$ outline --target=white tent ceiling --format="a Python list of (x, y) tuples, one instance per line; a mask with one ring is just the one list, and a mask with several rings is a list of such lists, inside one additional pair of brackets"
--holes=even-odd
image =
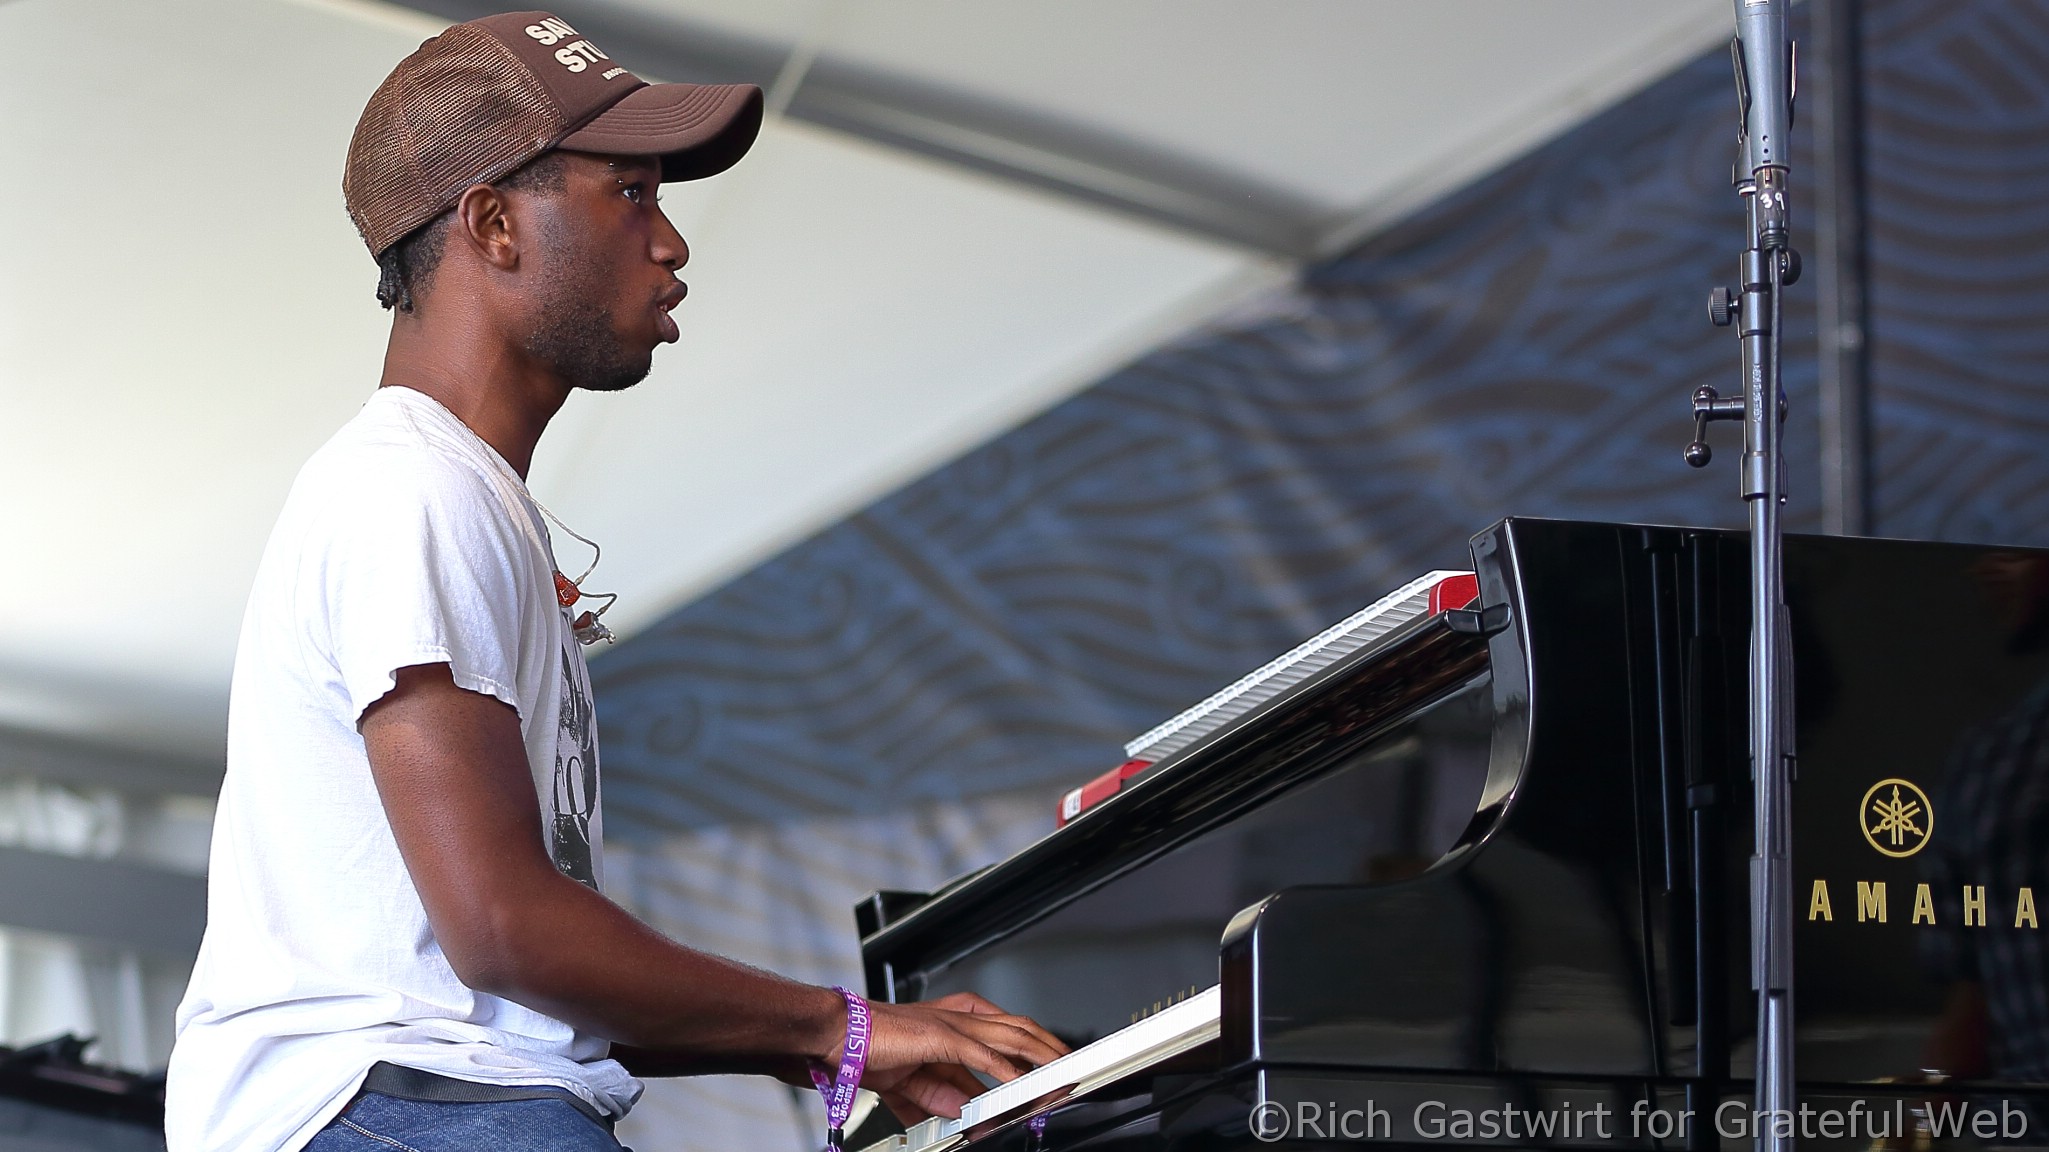
[[(295, 469), (375, 385), (386, 321), (371, 297), (373, 270), (339, 207), (339, 162), (361, 102), (393, 63), (439, 24), (429, 16), (354, 0), (18, 0), (0, 4), (0, 33), (17, 46), (0, 93), (0, 461), (14, 608), (0, 615), (0, 723), (198, 757), (217, 756), (237, 622), (257, 555)], [(572, 400), (535, 462), (535, 494), (607, 551), (596, 583), (620, 591), (625, 632), (1074, 391), (1116, 364), (1288, 275), (1289, 265), (1267, 252), (981, 171), (824, 127), (818, 117), (771, 122), (753, 156), (725, 178), (670, 189), (665, 202), (694, 247), (683, 339), (631, 393)], [(802, 117), (800, 75), (881, 77), (1035, 124), (1075, 126), (1101, 157), (1104, 142), (1253, 189), (1315, 224), (1324, 244), (1355, 235), (1501, 162), (1727, 36), (1727, 0), (1433, 0), (1032, 0), (609, 0), (580, 8), (665, 37), (737, 43), (789, 62), (779, 94)], [(606, 47), (633, 66), (634, 43)]]

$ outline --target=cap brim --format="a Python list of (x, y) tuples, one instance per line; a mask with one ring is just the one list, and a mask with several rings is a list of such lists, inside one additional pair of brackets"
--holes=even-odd
[(716, 175), (736, 163), (752, 146), (762, 123), (764, 102), (761, 88), (749, 84), (705, 85), (670, 83), (640, 87), (556, 144), (558, 148), (625, 156), (658, 156), (663, 160), (663, 181), (691, 180)]

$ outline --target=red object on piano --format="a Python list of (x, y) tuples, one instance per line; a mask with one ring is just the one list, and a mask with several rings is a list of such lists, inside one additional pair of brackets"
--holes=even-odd
[(1432, 587), (1429, 594), (1428, 612), (1433, 615), (1449, 610), (1465, 608), (1478, 598), (1477, 575), (1467, 574), (1447, 578)]
[(1063, 795), (1059, 806), (1056, 826), (1063, 826), (1097, 803), (1117, 793), (1126, 780), (1150, 767), (1152, 762), (1140, 759), (1132, 759)]

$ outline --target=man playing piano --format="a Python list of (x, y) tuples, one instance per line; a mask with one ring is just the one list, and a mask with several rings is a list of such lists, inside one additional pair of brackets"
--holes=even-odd
[[(381, 271), (378, 298), (395, 312), (380, 389), (299, 474), (262, 560), (243, 625), (233, 684), (227, 769), (212, 848), (208, 930), (179, 1019), (166, 1103), (170, 1150), (619, 1149), (609, 1129), (641, 1093), (637, 1075), (756, 1071), (797, 1083), (861, 1076), (859, 1001), (683, 947), (604, 899), (596, 735), (581, 642), (602, 632), (554, 561), (546, 525), (523, 482), (539, 436), (572, 389), (621, 390), (646, 376), (656, 344), (674, 341), (687, 248), (655, 201), (661, 182), (712, 176), (740, 159), (760, 127), (762, 96), (753, 86), (645, 85), (559, 18), (518, 12), (454, 26), (402, 62), (372, 97), (350, 145), (343, 197)], [(875, 1005), (867, 1022), (865, 1084), (905, 1120), (951, 1114), (983, 1088), (974, 1073), (1004, 1081), (1065, 1051), (1037, 1024), (965, 994), (924, 1005)]]

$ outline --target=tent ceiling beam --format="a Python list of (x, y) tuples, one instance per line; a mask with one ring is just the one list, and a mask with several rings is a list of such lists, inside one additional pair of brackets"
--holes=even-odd
[(72, 786), (103, 787), (140, 795), (183, 795), (210, 797), (218, 792), (224, 769), (219, 762), (151, 754), (0, 724), (0, 768), (7, 777), (25, 777)]
[(204, 877), (185, 875), (123, 861), (69, 856), (11, 847), (0, 847), (0, 917), (0, 926), (93, 939), (163, 953), (188, 955), (198, 947), (206, 920), (206, 882)]
[[(1015, 182), (1208, 239), (1292, 262), (1319, 255), (1340, 219), (1308, 199), (1265, 182), (1079, 124), (955, 90), (821, 57), (807, 69), (784, 114), (850, 136)], [(791, 54), (788, 47), (688, 22), (603, 6), (560, 3), (555, 10), (645, 75), (697, 83), (747, 82), (771, 87)], [(497, 12), (497, 5), (470, 0), (413, 0), (413, 7), (455, 22)]]

